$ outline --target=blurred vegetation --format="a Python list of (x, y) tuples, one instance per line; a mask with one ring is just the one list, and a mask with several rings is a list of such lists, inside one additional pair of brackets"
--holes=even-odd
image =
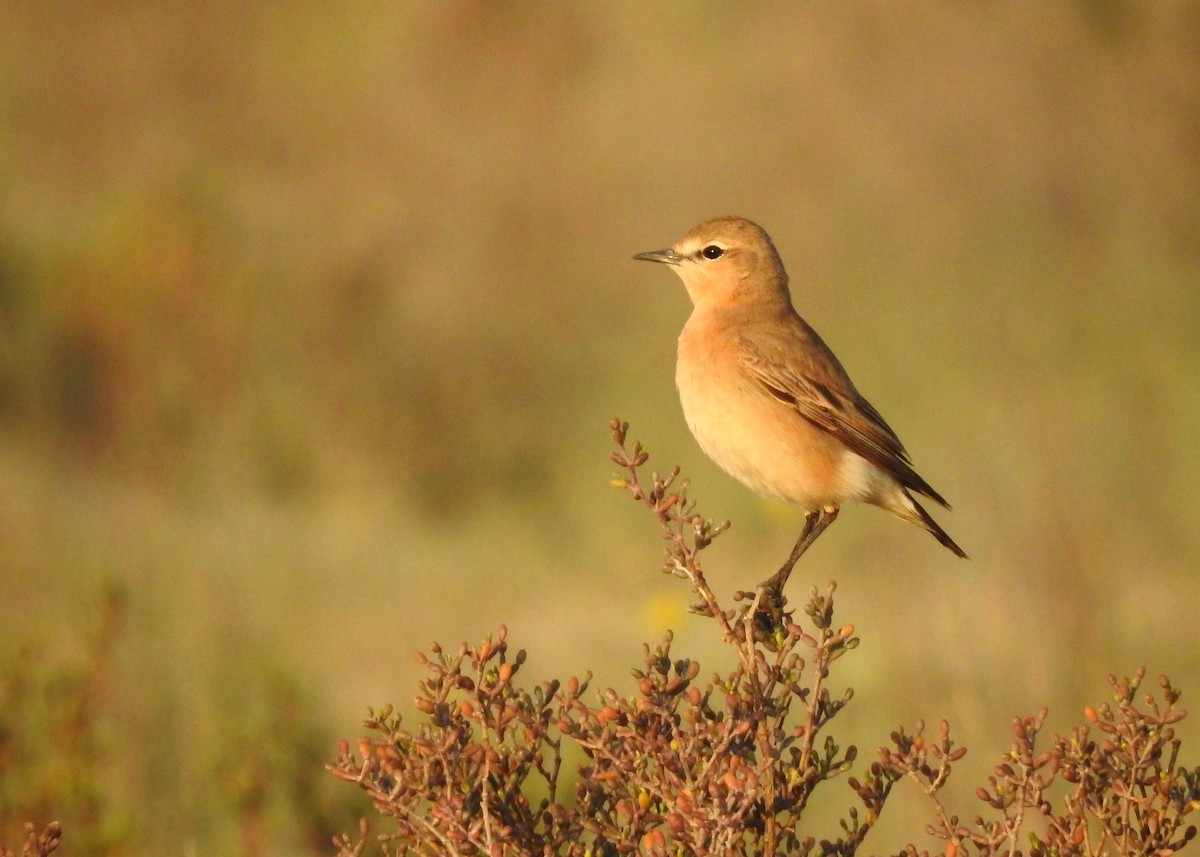
[(105, 714), (111, 687), (113, 657), (122, 618), (122, 596), (112, 589), (97, 610), (99, 621), (88, 633), (78, 662), (57, 663), (29, 642), (19, 652), (13, 668), (0, 677), (0, 811), (5, 841), (15, 841), (18, 828), (11, 821), (35, 818), (40, 825), (55, 820), (70, 827), (79, 852), (100, 855), (121, 854), (129, 834), (128, 806), (121, 801), (120, 764), (112, 747), (106, 746)]
[[(688, 307), (674, 279), (635, 267), (630, 254), (667, 245), (708, 215), (743, 213), (768, 227), (791, 270), (796, 300), (957, 511), (944, 523), (974, 558), (966, 568), (872, 509), (845, 514), (797, 570), (793, 586), (834, 578), (865, 642), (852, 681), (861, 697), (887, 701), (861, 716), (863, 732), (945, 715), (984, 762), (987, 738), (1015, 710), (1076, 711), (1096, 695), (1095, 676), (1144, 664), (1188, 689), (1200, 686), (1196, 633), (1200, 394), (1200, 5), (1089, 0), (1056, 4), (756, 4), (388, 4), (80, 3), (6, 4), (0, 12), (0, 617), (5, 674), (50, 677), (66, 662), (21, 649), (30, 640), (75, 648), (113, 580), (126, 593), (121, 644), (113, 651), (105, 713), (119, 758), (109, 804), (136, 850), (235, 850), (256, 778), (244, 748), (299, 688), (311, 705), (296, 746), (336, 733), (417, 669), (400, 658), (379, 660), (381, 626), (397, 653), (509, 624), (552, 675), (596, 669), (598, 682), (619, 683), (630, 639), (695, 634), (664, 582), (646, 574), (659, 543), (622, 536), (631, 511), (605, 493), (605, 420), (621, 412), (659, 454), (694, 472), (714, 514), (735, 520), (709, 574), (721, 592), (746, 584), (787, 554), (800, 516), (763, 505), (704, 461), (684, 427), (672, 389), (673, 342)], [(295, 827), (269, 840), (280, 853), (313, 853)]]
[[(319, 776), (331, 738), (326, 724), (319, 724), (311, 700), (267, 657), (243, 654), (231, 657), (223, 685), (217, 688), (222, 715), (205, 714), (206, 735), (163, 735), (172, 725), (161, 718), (152, 727), (118, 717), (121, 688), (114, 680), (114, 667), (121, 643), (126, 606), (125, 593), (110, 587), (96, 609), (97, 623), (82, 635), (68, 630), (43, 641), (25, 641), (0, 675), (0, 837), (15, 842), (24, 819), (36, 829), (51, 821), (65, 831), (67, 852), (92, 855), (138, 854), (154, 820), (164, 827), (159, 834), (190, 852), (198, 843), (179, 822), (229, 826), (236, 834), (223, 849), (233, 853), (325, 853), (334, 834), (354, 822), (366, 803), (350, 795), (336, 794)], [(163, 815), (155, 819), (138, 811), (147, 797), (136, 790), (142, 777), (151, 778), (160, 794), (151, 805)], [(133, 703), (161, 708), (174, 700), (147, 687)], [(49, 849), (31, 853), (51, 853), (58, 842), (52, 835)]]

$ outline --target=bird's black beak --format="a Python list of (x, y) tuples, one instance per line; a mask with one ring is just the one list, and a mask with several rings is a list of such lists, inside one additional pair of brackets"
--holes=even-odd
[(678, 265), (683, 261), (683, 257), (678, 254), (674, 249), (668, 248), (660, 250), (636, 254), (633, 258), (638, 260), (662, 263), (670, 265)]

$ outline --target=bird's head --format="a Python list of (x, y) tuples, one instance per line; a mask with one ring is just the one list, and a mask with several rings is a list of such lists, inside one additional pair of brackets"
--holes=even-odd
[(696, 226), (674, 247), (635, 255), (635, 259), (667, 264), (680, 276), (694, 305), (699, 308), (774, 306), (781, 301), (790, 306), (786, 273), (775, 247), (766, 232), (753, 222), (741, 217), (727, 216), (708, 220)]

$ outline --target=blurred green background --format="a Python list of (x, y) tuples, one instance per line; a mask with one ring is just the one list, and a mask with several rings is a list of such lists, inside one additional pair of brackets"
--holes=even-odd
[[(1047, 704), (1060, 731), (1105, 697), (1105, 672), (1168, 671), (1187, 694), (1200, 694), (1196, 606), (1200, 597), (1200, 4), (1099, 1), (1038, 4), (239, 3), (4, 3), (0, 25), (0, 656), (30, 684), (86, 669), (114, 586), (124, 616), (96, 697), (95, 781), (109, 853), (326, 853), (303, 800), (277, 794), (289, 776), (323, 790), (337, 737), (356, 738), (366, 706), (409, 705), (419, 673), (410, 650), (480, 638), (503, 622), (529, 654), (529, 680), (595, 670), (600, 683), (629, 690), (639, 644), (675, 627), (678, 653), (729, 668), (712, 628), (686, 613), (687, 591), (658, 572), (662, 540), (646, 514), (610, 487), (608, 418), (627, 418), (660, 469), (682, 464), (705, 513), (735, 523), (707, 555), (711, 583), (724, 594), (762, 580), (788, 553), (801, 516), (755, 498), (708, 463), (687, 433), (673, 390), (673, 342), (690, 309), (678, 280), (629, 256), (674, 243), (696, 221), (725, 212), (750, 216), (770, 230), (791, 272), (795, 302), (905, 441), (919, 469), (956, 507), (938, 518), (973, 557), (968, 564), (878, 509), (849, 510), (800, 565), (792, 593), (837, 579), (841, 620), (855, 623), (864, 643), (834, 679), (858, 693), (838, 733), (872, 749), (896, 724), (947, 717), (970, 748), (959, 784), (964, 812), (983, 769), (1009, 744), (1008, 720)], [(920, 838), (927, 806), (903, 796), (873, 850)], [(351, 787), (334, 783), (321, 812), (352, 819)], [(53, 805), (77, 851), (89, 822)], [(243, 781), (255, 764), (267, 771), (258, 790)], [(247, 799), (269, 807), (247, 822)]]

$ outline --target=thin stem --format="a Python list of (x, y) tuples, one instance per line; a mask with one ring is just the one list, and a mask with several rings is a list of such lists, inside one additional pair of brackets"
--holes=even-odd
[[(811, 759), (812, 749), (816, 737), (817, 725), (817, 718), (824, 678), (828, 668), (828, 662), (824, 648), (828, 640), (827, 636), (822, 641), (814, 659), (814, 677), (807, 706), (807, 723), (805, 729), (805, 736), (798, 767), (801, 776), (805, 776)], [(828, 630), (822, 634), (828, 635)]]

